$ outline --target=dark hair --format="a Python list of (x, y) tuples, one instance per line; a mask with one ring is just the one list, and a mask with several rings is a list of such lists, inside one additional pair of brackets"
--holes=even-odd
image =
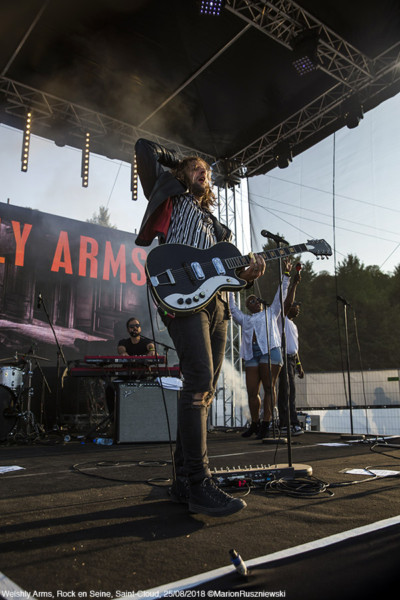
[[(134, 320), (137, 321), (140, 321), (135, 317), (132, 317), (128, 319), (126, 323), (126, 327), (128, 330), (129, 324), (130, 322)], [(140, 326), (140, 322), (139, 322), (139, 326)]]
[(249, 309), (249, 303), (250, 299), (255, 298), (257, 299), (258, 298), (254, 295), (256, 294), (250, 294), (246, 299), (245, 304), (247, 309), (248, 307)]
[[(188, 181), (186, 174), (186, 170), (190, 163), (195, 161), (198, 162), (202, 162), (206, 166), (206, 170), (210, 173), (211, 169), (210, 165), (203, 159), (197, 156), (188, 156), (181, 160), (177, 166), (171, 171), (174, 176), (184, 182), (186, 186), (190, 189), (190, 181)], [(201, 206), (204, 208), (209, 209), (217, 204), (217, 199), (210, 186), (208, 187), (203, 195), (200, 199)]]

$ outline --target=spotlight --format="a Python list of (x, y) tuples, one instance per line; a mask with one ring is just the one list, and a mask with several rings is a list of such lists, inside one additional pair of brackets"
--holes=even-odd
[(293, 157), (292, 150), (290, 144), (286, 141), (282, 141), (277, 144), (274, 149), (274, 158), (278, 167), (284, 169), (282, 168), (287, 168), (292, 161)]
[(29, 150), (31, 133), (31, 127), (32, 113), (29, 111), (26, 116), (26, 119), (23, 136), (23, 140), (21, 156), (21, 171), (26, 172), (28, 169)]
[(90, 133), (86, 131), (85, 138), (85, 142), (84, 146), (82, 150), (81, 175), (82, 181), (82, 187), (88, 187), (89, 167), (90, 140)]
[(358, 98), (353, 96), (346, 101), (343, 105), (343, 110), (342, 115), (345, 123), (349, 129), (355, 129), (359, 124), (360, 120), (362, 120), (364, 115), (363, 106), (360, 102)]
[(229, 159), (225, 158), (217, 161), (211, 165), (212, 171), (212, 180), (213, 184), (219, 187), (223, 187), (227, 186), (233, 188), (241, 183), (241, 178), (245, 177), (247, 169), (242, 163), (234, 159)]
[(225, 0), (200, 0), (200, 15), (205, 15), (220, 16), (221, 11), (225, 4)]
[(317, 52), (318, 44), (318, 39), (314, 31), (308, 30), (301, 33), (292, 40), (292, 47), (294, 56), (292, 63), (298, 74), (302, 76), (317, 69), (317, 68), (320, 63)]
[(131, 168), (131, 184), (132, 200), (137, 202), (138, 198), (138, 177), (137, 166), (136, 153), (134, 153)]

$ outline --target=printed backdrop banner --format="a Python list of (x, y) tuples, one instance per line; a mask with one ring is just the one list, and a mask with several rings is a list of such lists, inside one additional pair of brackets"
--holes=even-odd
[[(33, 348), (36, 354), (48, 359), (48, 365), (59, 363), (58, 343), (67, 361), (82, 359), (87, 354), (103, 355), (107, 354), (116, 355), (117, 341), (127, 334), (125, 324), (127, 319), (134, 316), (141, 322), (143, 335), (153, 338), (149, 311), (155, 316), (154, 303), (148, 299), (144, 266), (149, 249), (135, 246), (136, 235), (114, 229), (40, 212), (36, 210), (0, 203), (0, 330), (1, 340), (0, 353), (1, 365), (20, 353), (26, 353)], [(168, 334), (157, 329), (155, 337), (162, 336), (160, 342), (171, 343)]]

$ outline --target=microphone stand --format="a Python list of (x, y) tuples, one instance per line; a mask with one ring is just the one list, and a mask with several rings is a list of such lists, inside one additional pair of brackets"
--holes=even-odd
[[(269, 362), (270, 384), (271, 408), (273, 438), (264, 438), (262, 443), (286, 443), (285, 439), (280, 437), (276, 438), (276, 420), (274, 414), (276, 414), (277, 404), (274, 405), (273, 401), (274, 397), (273, 393), (272, 376), (272, 372), (270, 358), (270, 353), (268, 333), (268, 324), (267, 327), (267, 334), (268, 344)], [(281, 317), (283, 316), (284, 308), (282, 282), (281, 258), (278, 261), (278, 281), (281, 310)], [(283, 366), (286, 374), (286, 380), (287, 378), (287, 363), (286, 350), (285, 327), (284, 317), (282, 320), (282, 340), (284, 340), (283, 352), (284, 356), (283, 358), (284, 364)], [(288, 245), (286, 241), (279, 236), (263, 231), (262, 234), (271, 239), (276, 242), (276, 247), (279, 248), (282, 243)], [(288, 429), (288, 466), (292, 467), (291, 456), (291, 443), (290, 426)], [(268, 323), (266, 309), (266, 323)], [(289, 404), (289, 400), (287, 396), (288, 406)]]
[(343, 298), (337, 295), (337, 300), (339, 300), (343, 303), (344, 315), (345, 338), (346, 344), (347, 371), (348, 384), (349, 406), (350, 421), (351, 435), (354, 433), (353, 426), (352, 402), (351, 389), (350, 366), (349, 340), (348, 331), (347, 306), (352, 306)]
[(66, 368), (68, 365), (63, 350), (59, 342), (51, 320), (43, 297), (41, 292), (38, 297), (38, 308), (43, 307), (44, 312), (53, 334), (56, 343), (57, 349), (57, 366), (56, 389), (56, 424), (59, 425), (59, 401), (60, 383), (59, 379), (60, 371), (60, 356)]
[(175, 351), (175, 348), (168, 345), (162, 342), (159, 342), (155, 340), (142, 335), (140, 337), (145, 340), (147, 340), (155, 344), (163, 347), (165, 352), (165, 361), (166, 369), (168, 369), (168, 351), (171, 350)]

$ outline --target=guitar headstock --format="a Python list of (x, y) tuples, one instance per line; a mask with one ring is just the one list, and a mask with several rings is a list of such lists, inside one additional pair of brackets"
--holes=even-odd
[(314, 254), (317, 258), (322, 257), (328, 257), (332, 255), (332, 250), (330, 246), (323, 238), (319, 240), (308, 240), (306, 244), (307, 250)]

